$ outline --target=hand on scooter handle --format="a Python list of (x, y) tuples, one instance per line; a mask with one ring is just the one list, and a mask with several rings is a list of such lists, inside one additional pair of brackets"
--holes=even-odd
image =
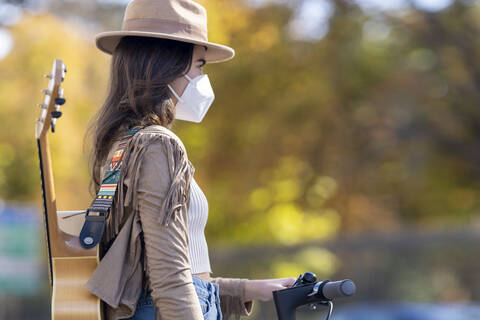
[(252, 300), (269, 301), (273, 299), (273, 291), (285, 289), (291, 287), (295, 282), (297, 278), (276, 278), (274, 279), (266, 279), (252, 280), (248, 280), (245, 285), (245, 300), (248, 301)]

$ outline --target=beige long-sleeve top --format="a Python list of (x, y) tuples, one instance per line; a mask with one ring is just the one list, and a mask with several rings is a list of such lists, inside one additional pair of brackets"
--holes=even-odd
[[(142, 287), (151, 290), (152, 300), (162, 319), (171, 319), (202, 320), (203, 316), (193, 283), (189, 260), (188, 213), (190, 185), (195, 169), (189, 160), (183, 142), (170, 130), (160, 125), (152, 125), (138, 131), (133, 137), (126, 148), (116, 195), (101, 244), (101, 260), (85, 287), (104, 302), (106, 319), (111, 320), (124, 319), (133, 316)], [(254, 301), (245, 301), (245, 283), (247, 279), (215, 277), (211, 281), (219, 284), (221, 309), (225, 320), (232, 314), (238, 319), (251, 314)], [(100, 174), (103, 179), (119, 142), (119, 136), (111, 148), (107, 161)]]

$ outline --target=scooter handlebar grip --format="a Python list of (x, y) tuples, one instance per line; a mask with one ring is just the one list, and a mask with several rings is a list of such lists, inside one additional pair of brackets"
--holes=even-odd
[(333, 299), (339, 297), (350, 296), (354, 294), (356, 290), (356, 286), (355, 286), (354, 282), (348, 279), (343, 280), (328, 282), (323, 286), (322, 291), (323, 295), (327, 298), (329, 299)]

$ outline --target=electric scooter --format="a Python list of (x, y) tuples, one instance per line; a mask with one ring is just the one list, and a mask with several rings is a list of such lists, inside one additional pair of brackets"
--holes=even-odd
[(306, 272), (300, 275), (292, 286), (286, 289), (273, 291), (273, 295), (278, 318), (278, 320), (296, 320), (296, 309), (301, 306), (306, 305), (310, 305), (314, 308), (318, 305), (324, 305), (329, 307), (329, 311), (325, 320), (329, 319), (333, 310), (333, 299), (339, 297), (345, 297), (353, 295), (356, 290), (354, 282), (348, 279), (337, 281), (323, 280), (316, 283), (316, 275), (310, 272)]

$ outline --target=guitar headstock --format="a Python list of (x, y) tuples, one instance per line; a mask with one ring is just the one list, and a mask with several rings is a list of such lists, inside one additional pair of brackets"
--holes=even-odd
[(56, 119), (61, 116), (60, 106), (64, 104), (66, 100), (63, 96), (63, 90), (61, 86), (65, 76), (66, 68), (61, 59), (54, 59), (51, 73), (44, 76), (50, 79), (48, 85), (47, 89), (42, 90), (44, 97), (43, 103), (37, 105), (42, 109), (39, 119), (37, 117), (36, 130), (36, 138), (38, 139), (46, 134), (49, 128), (54, 132), (55, 128)]

